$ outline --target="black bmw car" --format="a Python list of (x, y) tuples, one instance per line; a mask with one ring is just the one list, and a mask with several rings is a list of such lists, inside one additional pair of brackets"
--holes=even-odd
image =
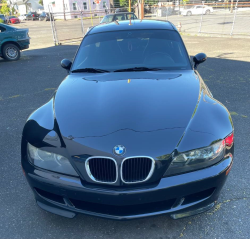
[(43, 209), (56, 214), (71, 218), (80, 213), (118, 220), (132, 219), (168, 213), (174, 219), (193, 215), (209, 210), (215, 205), (233, 163), (234, 146), (233, 139), (234, 128), (231, 117), (227, 109), (213, 97), (197, 70), (197, 66), (206, 60), (206, 55), (202, 53), (196, 55), (192, 63), (182, 40), (174, 25), (169, 22), (146, 20), (134, 20), (95, 26), (85, 36), (77, 52), (73, 62), (65, 59), (60, 64), (68, 71), (68, 75), (60, 85), (50, 100), (30, 115), (24, 127), (22, 137), (22, 167), (28, 182), (34, 193), (37, 204)]

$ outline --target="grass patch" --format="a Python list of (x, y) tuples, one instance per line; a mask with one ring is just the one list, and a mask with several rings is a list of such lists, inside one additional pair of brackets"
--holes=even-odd
[(230, 112), (231, 115), (238, 115), (238, 113), (236, 112)]

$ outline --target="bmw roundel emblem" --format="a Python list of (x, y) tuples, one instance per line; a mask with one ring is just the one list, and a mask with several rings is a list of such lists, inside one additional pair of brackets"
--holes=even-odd
[(119, 156), (123, 155), (124, 153), (125, 155), (126, 149), (125, 147), (121, 145), (116, 145), (118, 146), (115, 146), (113, 150), (114, 154), (118, 155)]

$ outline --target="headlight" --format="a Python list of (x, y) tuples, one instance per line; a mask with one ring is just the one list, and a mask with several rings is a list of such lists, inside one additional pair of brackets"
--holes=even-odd
[(36, 166), (45, 169), (52, 171), (75, 176), (79, 176), (78, 175), (70, 163), (68, 159), (60, 155), (45, 151), (39, 149), (35, 147), (28, 143), (28, 149), (29, 161)]
[(218, 162), (223, 158), (225, 151), (225, 140), (222, 140), (208, 147), (191, 151), (184, 153), (181, 154), (175, 157), (164, 175), (165, 177), (171, 175), (192, 171), (210, 166)]

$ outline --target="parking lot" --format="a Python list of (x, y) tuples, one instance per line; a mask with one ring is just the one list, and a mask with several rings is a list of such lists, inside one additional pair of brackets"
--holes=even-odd
[(250, 176), (249, 171), (250, 149), (249, 145), (250, 123), (250, 49), (249, 39), (238, 39), (211, 37), (185, 36), (183, 38), (190, 55), (205, 51), (209, 59), (199, 67), (199, 71), (215, 98), (224, 104), (232, 114), (235, 130), (235, 155), (233, 168), (225, 185), (216, 206), (209, 212), (192, 217), (179, 220), (172, 220), (167, 215), (130, 221), (114, 221), (92, 217), (84, 215), (79, 215), (73, 219), (64, 218), (46, 212), (37, 207), (31, 191), (22, 172), (20, 162), (20, 147), (22, 128), (29, 114), (49, 100), (55, 90), (66, 75), (66, 71), (60, 67), (60, 61), (64, 58), (72, 59), (79, 45), (75, 44), (57, 46), (53, 46), (52, 36), (49, 22), (29, 22), (22, 23), (17, 27), (30, 28), (31, 48), (23, 52), (20, 60), (16, 62), (7, 62), (0, 58), (0, 146), (1, 156), (0, 173), (1, 177), (0, 184), (0, 238), (135, 238), (234, 238), (249, 238), (250, 212)]

